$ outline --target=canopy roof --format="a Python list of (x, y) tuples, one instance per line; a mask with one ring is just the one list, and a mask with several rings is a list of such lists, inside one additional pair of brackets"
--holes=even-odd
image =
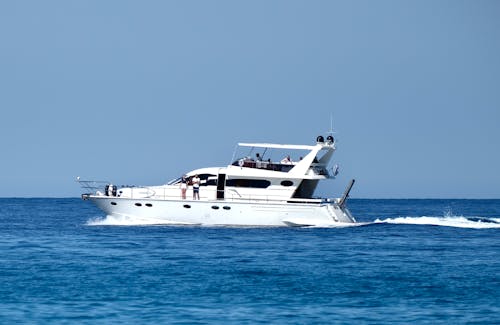
[(268, 148), (279, 149), (300, 150), (312, 150), (317, 148), (316, 146), (306, 145), (297, 145), (281, 144), (261, 143), (238, 143), (239, 146), (244, 147), (251, 147)]

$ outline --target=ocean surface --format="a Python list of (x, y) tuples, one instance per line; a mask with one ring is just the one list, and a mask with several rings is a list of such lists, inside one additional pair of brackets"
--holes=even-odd
[(123, 324), (197, 324), (214, 323), (251, 324), (364, 324), (420, 323), (425, 324), (500, 324), (500, 200), (349, 200), (349, 207), (360, 223), (352, 227), (310, 228), (260, 228), (167, 226), (139, 221), (107, 218), (89, 202), (78, 199), (36, 199), (0, 199), (0, 324), (30, 323), (47, 324)]

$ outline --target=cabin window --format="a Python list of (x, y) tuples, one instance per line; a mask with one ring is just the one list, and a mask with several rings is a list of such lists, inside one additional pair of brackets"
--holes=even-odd
[(200, 184), (200, 185), (205, 186), (216, 186), (217, 184), (217, 179), (213, 178), (215, 179), (207, 179), (207, 180), (204, 184)]
[(140, 203), (135, 203), (135, 206), (140, 207), (143, 205)]
[(145, 206), (150, 207), (152, 207), (152, 204), (150, 203), (146, 203)]
[(219, 206), (214, 206), (216, 205), (212, 206), (212, 209), (217, 210), (219, 209)]
[(210, 177), (216, 177), (216, 175), (212, 174), (201, 174), (199, 175), (198, 175), (201, 181), (202, 180), (206, 180)]
[(267, 180), (253, 179), (229, 179), (227, 180), (226, 181), (226, 186), (229, 187), (238, 187), (257, 188), (266, 188), (270, 186), (271, 182)]
[(285, 180), (281, 182), (281, 185), (287, 187), (292, 186), (293, 184), (293, 182), (289, 180)]
[(115, 202), (110, 202), (111, 205), (117, 205), (117, 203)]
[(187, 204), (183, 205), (184, 208), (189, 208), (187, 209), (191, 208), (191, 206)]
[(229, 210), (232, 208), (229, 206), (224, 206), (223, 209), (225, 210)]

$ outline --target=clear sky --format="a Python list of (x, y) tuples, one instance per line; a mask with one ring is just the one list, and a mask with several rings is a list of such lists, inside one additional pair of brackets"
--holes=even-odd
[(81, 191), (74, 178), (109, 180), (116, 184), (158, 185), (194, 168), (229, 164), (236, 143), (240, 141), (312, 144), (317, 135), (328, 132), (332, 113), (338, 144), (336, 160), (342, 168), (338, 179), (321, 187), (319, 195), (339, 195), (350, 178), (358, 180), (351, 196), (362, 198), (500, 198), (500, 0), (334, 1), (47, 1), (0, 1), (0, 167), (0, 197), (78, 197)]

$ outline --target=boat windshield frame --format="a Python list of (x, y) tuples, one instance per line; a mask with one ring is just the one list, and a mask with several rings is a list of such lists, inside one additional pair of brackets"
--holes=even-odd
[(169, 181), (168, 183), (167, 181), (167, 185), (174, 185), (180, 182), (182, 178), (182, 176), (178, 177)]

